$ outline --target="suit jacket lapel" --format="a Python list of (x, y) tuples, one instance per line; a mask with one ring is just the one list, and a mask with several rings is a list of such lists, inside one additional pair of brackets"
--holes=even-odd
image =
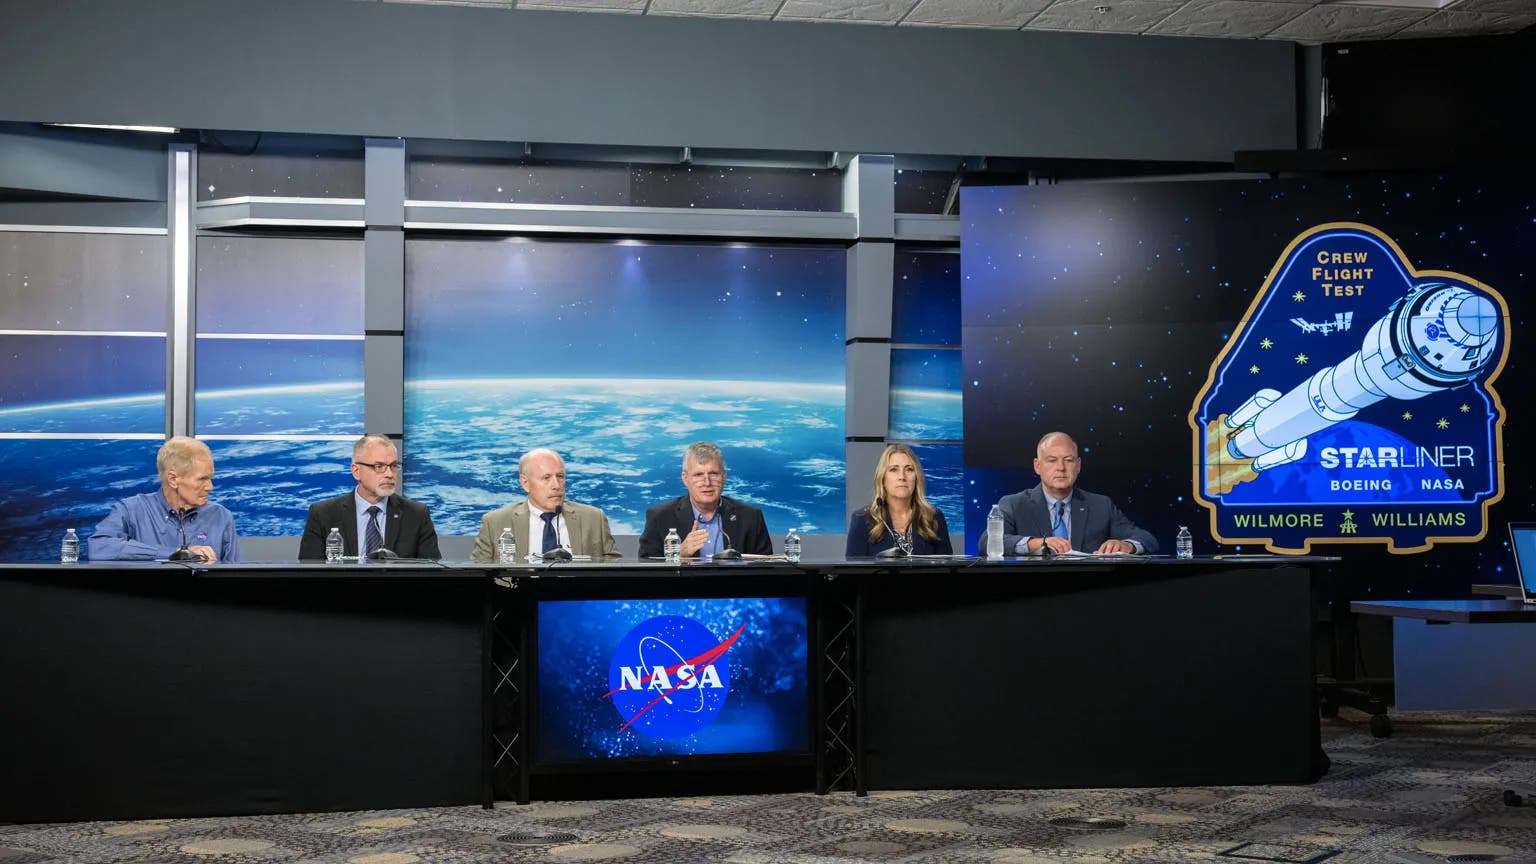
[(1084, 549), (1084, 538), (1087, 524), (1089, 520), (1087, 503), (1074, 488), (1068, 504), (1071, 511), (1071, 541), (1073, 549), (1086, 552), (1093, 552), (1097, 550)]
[(1052, 536), (1054, 525), (1048, 499), (1041, 486), (1031, 489), (1026, 502), (1028, 512), (1025, 516), (1026, 520), (1019, 526), (1020, 534), (1033, 537), (1047, 537)]
[(384, 528), (384, 546), (390, 550), (398, 552), (397, 545), (403, 522), (404, 509), (401, 503), (402, 499), (397, 495), (391, 495), (387, 500), (386, 524)]
[(512, 522), (511, 526), (520, 558), (536, 551), (532, 546), (529, 534), (529, 507), (526, 500), (513, 506), (511, 513)]
[(677, 527), (680, 536), (686, 536), (692, 529), (694, 518), (691, 502), (688, 496), (684, 494), (676, 505), (675, 512)]
[(357, 515), (355, 491), (347, 493), (336, 508), (344, 543), (346, 554), (354, 556), (360, 554), (359, 539), (357, 535)]
[(721, 548), (731, 548), (739, 550), (743, 549), (743, 539), (740, 535), (740, 527), (734, 502), (729, 500), (722, 495), (718, 511), (718, 517), (722, 534), (721, 541)]
[(589, 554), (584, 541), (583, 531), (585, 524), (583, 519), (573, 507), (565, 506), (561, 510), (572, 554)]

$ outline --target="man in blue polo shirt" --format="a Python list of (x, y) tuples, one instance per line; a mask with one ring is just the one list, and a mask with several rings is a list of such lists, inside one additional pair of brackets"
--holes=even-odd
[(108, 516), (99, 523), (89, 541), (89, 558), (94, 561), (166, 559), (183, 546), (205, 563), (239, 561), (238, 539), (230, 512), (219, 504), (207, 502), (215, 467), (209, 447), (194, 438), (179, 436), (168, 439), (157, 453), (156, 465), (161, 482), (160, 491), (128, 497), (114, 504)]

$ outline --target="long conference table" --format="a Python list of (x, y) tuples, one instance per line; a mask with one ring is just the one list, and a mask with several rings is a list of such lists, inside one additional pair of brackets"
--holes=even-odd
[[(404, 808), (651, 792), (702, 784), (716, 791), (1108, 787), (1304, 783), (1314, 779), (1319, 745), (1311, 637), (1310, 567), (1319, 557), (1220, 556), (1196, 559), (985, 560), (962, 558), (686, 564), (623, 561), (494, 566), (430, 562), (198, 565), (160, 564), (0, 565), (0, 777), (0, 813), (7, 822), (38, 822)], [(539, 728), (536, 622), (541, 606), (564, 599), (805, 598), (808, 749), (780, 758), (596, 763), (576, 772), (542, 764), (534, 745), (570, 730)]]

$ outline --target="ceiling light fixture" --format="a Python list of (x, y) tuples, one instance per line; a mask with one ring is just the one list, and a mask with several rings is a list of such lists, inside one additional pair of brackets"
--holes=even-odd
[(175, 127), (140, 125), (97, 124), (75, 123), (49, 123), (44, 125), (69, 128), (100, 129), (104, 130), (145, 132), (167, 134), (177, 134), (181, 130)]

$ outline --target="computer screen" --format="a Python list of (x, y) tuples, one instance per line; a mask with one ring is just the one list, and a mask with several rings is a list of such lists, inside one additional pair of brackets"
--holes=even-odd
[(1536, 523), (1510, 523), (1509, 527), (1512, 547), (1524, 597), (1527, 601), (1536, 602)]
[(535, 762), (546, 764), (575, 763), (632, 758), (758, 754), (803, 754), (811, 751), (807, 602), (804, 597), (554, 600), (538, 604)]

